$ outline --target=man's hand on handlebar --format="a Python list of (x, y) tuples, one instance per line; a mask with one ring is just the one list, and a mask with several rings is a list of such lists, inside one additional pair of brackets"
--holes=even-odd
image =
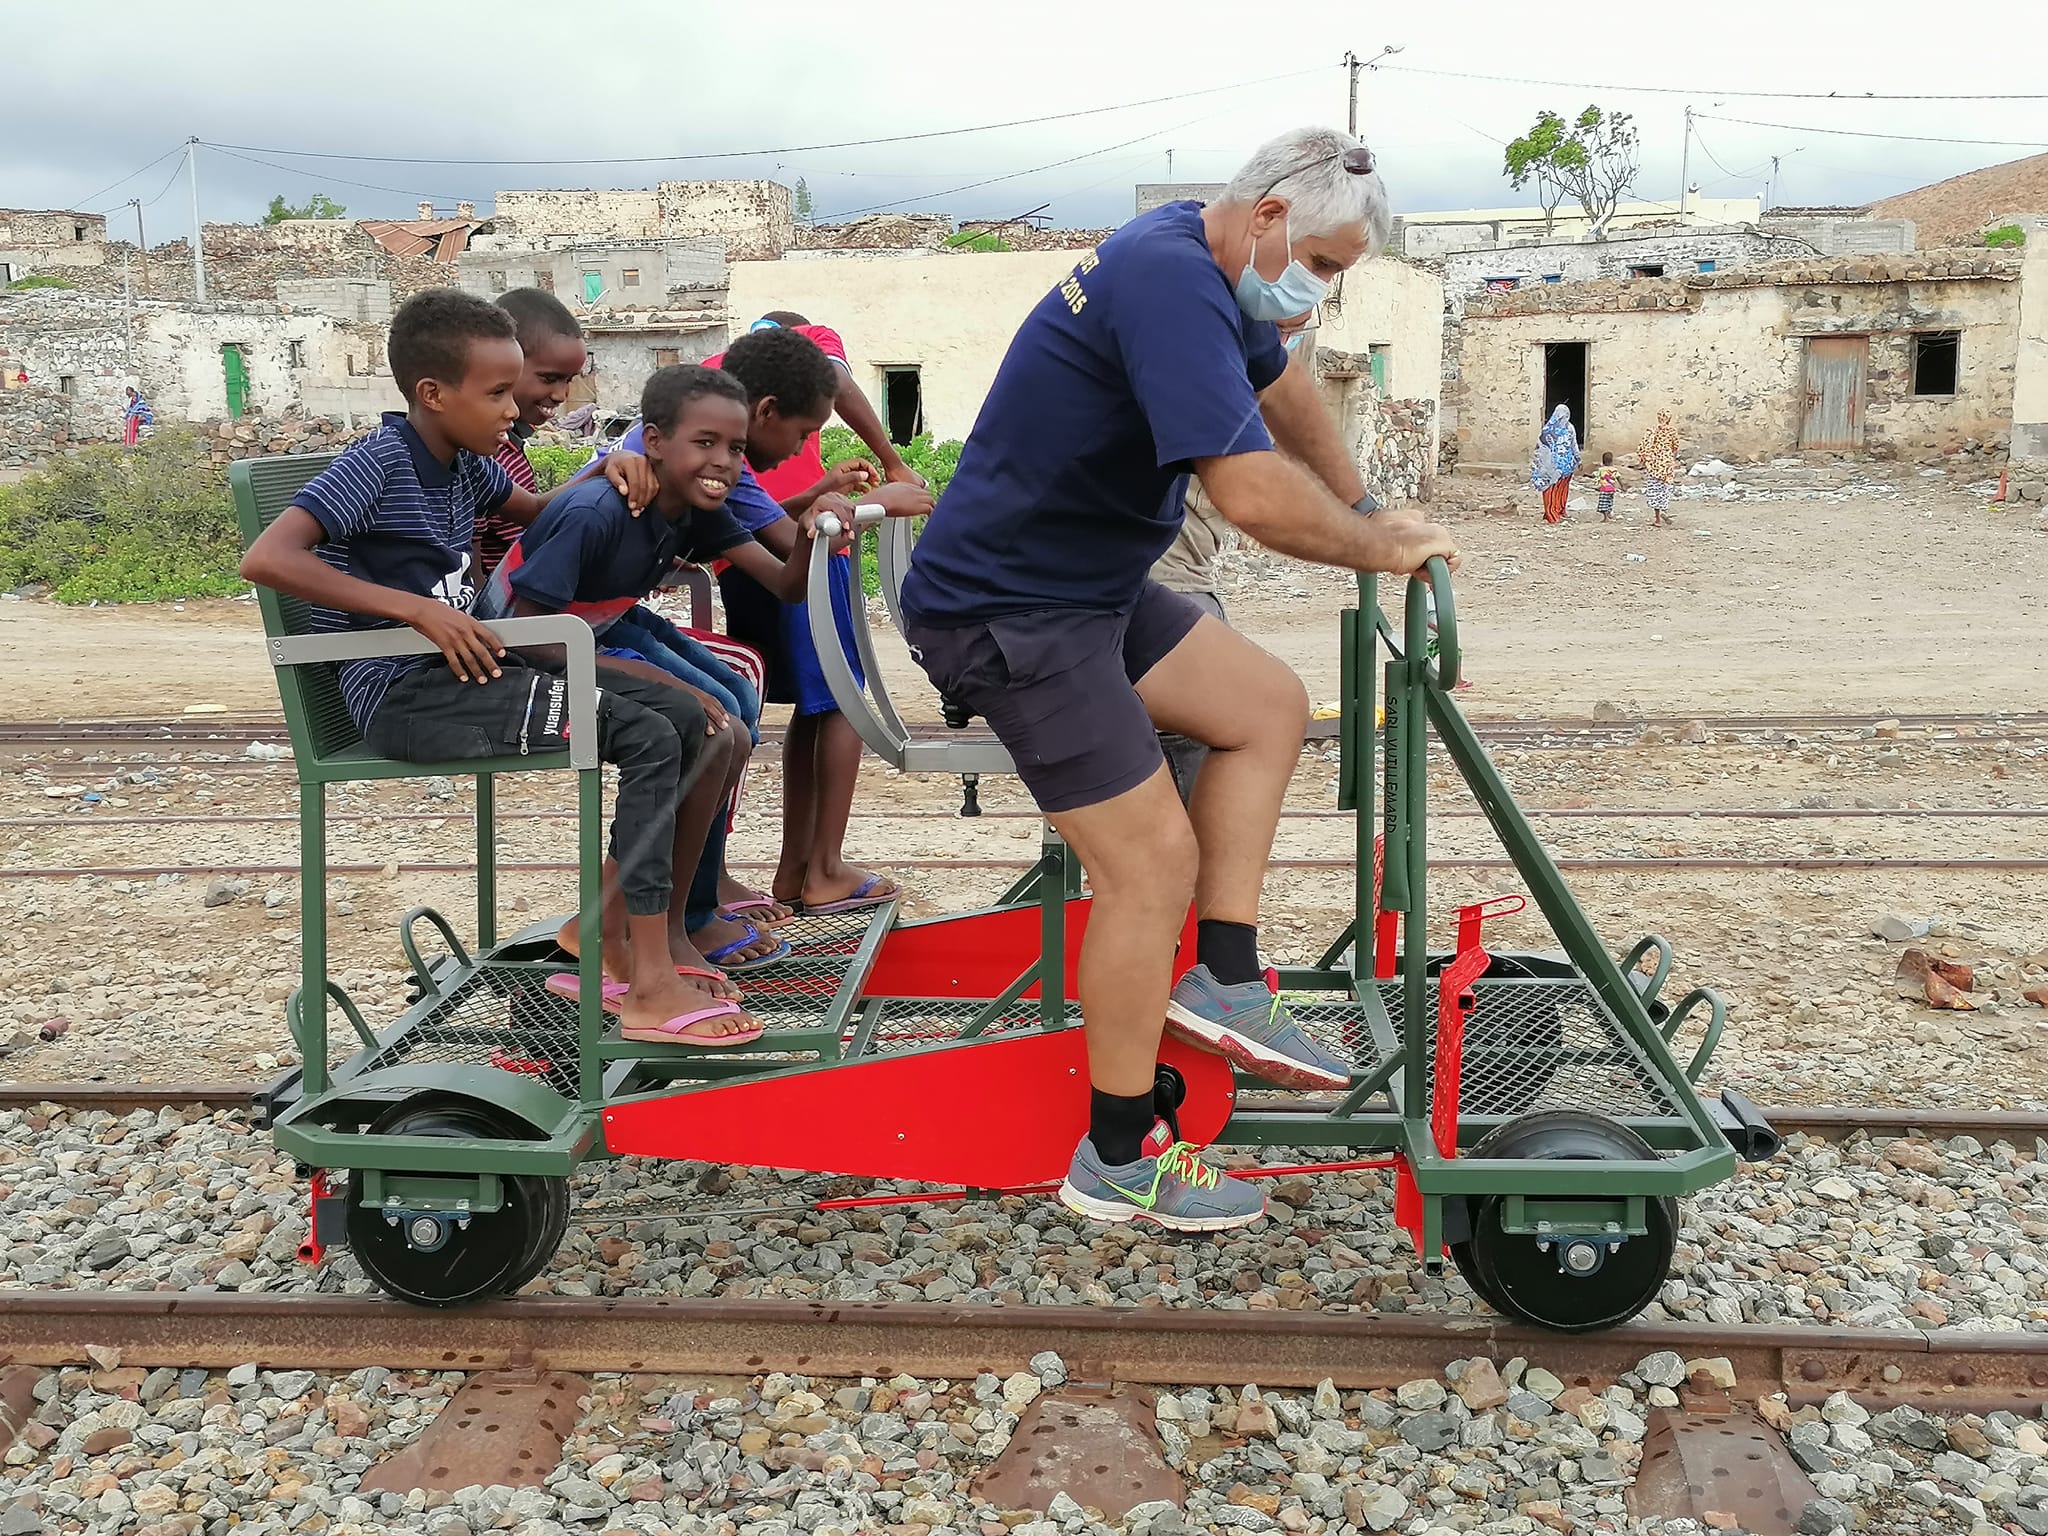
[(1389, 531), (1396, 535), (1393, 551), (1380, 569), (1398, 575), (1421, 575), (1430, 557), (1442, 557), (1453, 574), (1460, 569), (1462, 556), (1454, 537), (1447, 529), (1426, 522), (1401, 520), (1390, 525)]

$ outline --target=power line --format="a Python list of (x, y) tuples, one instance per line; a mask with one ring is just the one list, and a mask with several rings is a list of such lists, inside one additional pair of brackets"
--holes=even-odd
[(452, 203), (462, 200), (456, 196), (363, 183), (298, 167), (285, 166), (244, 153), (234, 148), (206, 141), (199, 141), (205, 147), (241, 160), (260, 165), (293, 176), (368, 190), (372, 190), (444, 203)]
[[(1742, 181), (1752, 177), (1769, 165), (1768, 161), (1741, 173), (1733, 172), (1721, 162), (1694, 126), (1693, 138), (1709, 161), (1717, 167), (1728, 181)], [(1694, 113), (1696, 122), (1700, 114)]]
[(151, 161), (84, 198), (79, 199), (73, 206), (83, 209), (87, 208), (99, 198), (143, 174), (172, 156), (181, 152), (185, 147), (181, 142)]
[(1721, 88), (1656, 86), (1637, 84), (1602, 84), (1458, 72), (1388, 64), (1381, 66), (1385, 71), (1500, 84), (1530, 85), (1561, 89), (1685, 96), (1726, 96), (1777, 99), (1859, 101), (2048, 101), (2048, 93), (1998, 93), (1976, 94), (1946, 93), (1900, 94), (1868, 92), (1811, 92), (1767, 91)]
[(818, 217), (816, 223), (839, 222), (862, 214), (899, 207), (907, 203), (952, 196), (958, 193), (1008, 181), (1108, 154), (1179, 130), (1206, 119), (1198, 118), (1152, 131), (1126, 141), (1040, 165), (935, 192), (922, 193), (886, 202)]
[(1285, 72), (1260, 78), (1140, 100), (991, 123), (854, 140), (769, 148), (710, 151), (664, 156), (601, 157), (574, 159), (535, 159), (408, 157), (302, 151), (268, 146), (208, 145), (227, 152), (243, 151), (328, 160), (382, 163), (481, 166), (570, 166), (660, 164), (787, 155), (919, 141), (1056, 122), (1191, 99), (1293, 79), (1339, 67), (1335, 64)]
[(1713, 116), (1696, 112), (1694, 118), (1788, 132), (1822, 134), (1832, 136), (1987, 147), (2048, 149), (2048, 144), (2036, 141), (2009, 141), (1902, 134), (1793, 125)]
[(159, 192), (142, 204), (145, 208), (153, 206), (167, 194), (178, 178), (185, 171), (182, 163), (173, 168)]

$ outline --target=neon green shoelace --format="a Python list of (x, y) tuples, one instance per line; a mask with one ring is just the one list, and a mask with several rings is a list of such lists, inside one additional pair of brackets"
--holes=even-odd
[(1217, 1171), (1202, 1161), (1196, 1148), (1184, 1142), (1175, 1142), (1158, 1157), (1158, 1168), (1162, 1176), (1178, 1176), (1197, 1190), (1215, 1188), (1219, 1178)]

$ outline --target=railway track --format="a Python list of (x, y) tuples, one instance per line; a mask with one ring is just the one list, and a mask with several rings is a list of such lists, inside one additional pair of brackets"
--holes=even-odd
[[(1901, 731), (1942, 733), (2013, 734), (2048, 731), (2048, 713), (2039, 712), (1903, 714), (1810, 714), (1649, 716), (1612, 721), (1581, 717), (1483, 718), (1472, 721), (1481, 739), (1496, 743), (1576, 745), (1631, 742), (1646, 728), (1679, 728), (1697, 719), (1716, 735), (1805, 735), (1826, 732), (1859, 732), (1894, 722)], [(246, 743), (259, 740), (282, 740), (286, 730), (282, 716), (264, 714), (153, 719), (91, 719), (0, 722), (0, 746), (73, 746), (93, 743), (191, 745)], [(1329, 739), (1337, 733), (1335, 720), (1312, 721), (1309, 740)], [(782, 727), (767, 723), (763, 741), (780, 742)], [(944, 728), (933, 721), (913, 725), (914, 731), (941, 734)]]
[[(1556, 868), (1569, 873), (1668, 872), (1714, 870), (1743, 871), (1808, 871), (1874, 870), (1973, 873), (2004, 873), (2048, 870), (2048, 857), (1935, 858), (1796, 854), (1765, 858), (1714, 856), (1554, 858)], [(0, 879), (152, 879), (162, 876), (272, 876), (300, 874), (300, 865), (268, 864), (0, 867)], [(398, 873), (437, 875), (475, 873), (474, 861), (394, 861), (390, 863), (327, 863), (329, 876)], [(890, 858), (889, 868), (905, 871), (1022, 870), (1036, 866), (1037, 858)], [(1355, 870), (1355, 860), (1341, 859), (1274, 858), (1266, 866), (1271, 871), (1322, 872)], [(1517, 867), (1507, 857), (1447, 857), (1428, 860), (1430, 870), (1512, 870)], [(500, 860), (496, 866), (499, 873), (575, 873), (576, 862)], [(772, 860), (730, 860), (727, 867), (735, 871), (771, 871), (778, 866)]]
[(1568, 1338), (1480, 1317), (1182, 1309), (529, 1297), (446, 1313), (375, 1298), (309, 1295), (14, 1291), (0, 1308), (0, 1351), (21, 1364), (52, 1367), (84, 1363), (88, 1345), (142, 1368), (220, 1369), (243, 1365), (342, 1372), (369, 1367), (465, 1371), (518, 1368), (587, 1373), (750, 1375), (780, 1370), (814, 1377), (971, 1379), (982, 1370), (1009, 1375), (1045, 1349), (1059, 1353), (1072, 1381), (1163, 1385), (1248, 1380), (1279, 1387), (1389, 1388), (1475, 1356), (1545, 1358), (1559, 1374), (1612, 1381), (1655, 1350), (1728, 1361), (1741, 1395), (1783, 1392), (1802, 1402), (1845, 1390), (1867, 1405), (1934, 1404), (1949, 1412), (2036, 1411), (2048, 1386), (2048, 1335), (1739, 1325), (1642, 1325)]

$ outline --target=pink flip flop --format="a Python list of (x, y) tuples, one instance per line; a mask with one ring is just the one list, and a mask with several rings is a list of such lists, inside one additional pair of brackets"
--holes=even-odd
[(650, 1032), (621, 1027), (621, 1038), (646, 1043), (683, 1043), (707, 1049), (731, 1048), (753, 1042), (766, 1032), (758, 1023), (752, 1029), (721, 1036), (692, 1035), (688, 1032), (698, 1024), (739, 1015), (742, 1011), (738, 1004), (728, 1001), (712, 1007), (675, 1016)]
[(794, 908), (771, 897), (756, 897), (722, 905), (719, 909), (720, 913), (728, 917), (737, 918), (752, 912), (767, 912), (778, 907), (784, 908), (790, 915), (782, 919), (764, 920), (770, 924), (792, 920), (797, 914)]
[[(577, 972), (551, 974), (544, 982), (545, 989), (572, 1002), (580, 1001), (581, 978)], [(601, 989), (601, 1006), (612, 1008), (629, 993), (629, 983), (604, 980)]]

